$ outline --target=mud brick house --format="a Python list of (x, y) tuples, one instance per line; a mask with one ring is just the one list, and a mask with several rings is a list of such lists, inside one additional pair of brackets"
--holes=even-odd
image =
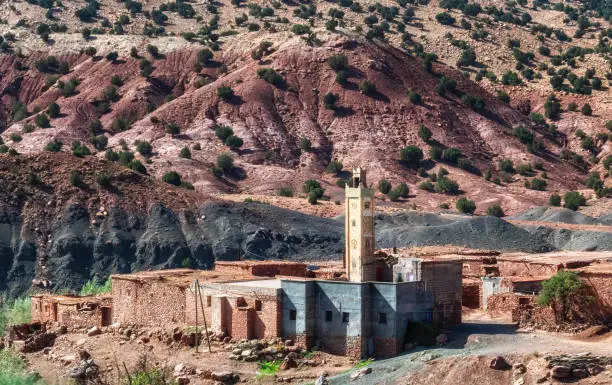
[(44, 323), (56, 323), (69, 328), (78, 328), (96, 326), (106, 326), (112, 324), (112, 307), (113, 299), (111, 295), (79, 297), (81, 296), (69, 296), (41, 294), (31, 296), (31, 311), (32, 319)]
[[(341, 271), (330, 266), (316, 267), (302, 263), (278, 261), (251, 261), (217, 262), (214, 270), (204, 271), (185, 269), (150, 271), (112, 276), (112, 322), (157, 327), (202, 325), (203, 317), (210, 329), (223, 332), (235, 339), (292, 338), (308, 348), (316, 346), (325, 351), (357, 357), (376, 355), (389, 356), (399, 353), (403, 348), (410, 323), (427, 322), (445, 326), (461, 323), (462, 263), (460, 259), (447, 258), (442, 260), (383, 258), (374, 249), (374, 191), (366, 182), (366, 172), (358, 168), (353, 171), (352, 183), (346, 187), (346, 249)], [(38, 304), (33, 319), (63, 322), (61, 302), (43, 296), (33, 299)], [(91, 319), (95, 323), (107, 322), (107, 313), (100, 310), (105, 317)], [(104, 309), (106, 305), (99, 304), (95, 309)], [(74, 305), (72, 315), (78, 308)]]

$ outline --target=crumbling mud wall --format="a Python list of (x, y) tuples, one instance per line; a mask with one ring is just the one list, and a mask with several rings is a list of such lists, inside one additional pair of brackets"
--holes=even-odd
[(305, 277), (307, 274), (307, 264), (299, 262), (269, 261), (240, 261), (236, 262), (218, 261), (215, 265), (215, 270), (224, 273), (229, 273), (239, 275), (250, 275), (260, 277), (290, 276), (299, 277)]

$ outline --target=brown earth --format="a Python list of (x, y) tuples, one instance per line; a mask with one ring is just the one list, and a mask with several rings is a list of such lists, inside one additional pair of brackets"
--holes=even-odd
[[(149, 140), (155, 151), (147, 170), (158, 179), (168, 170), (176, 170), (200, 192), (272, 195), (281, 187), (291, 187), (298, 192), (304, 179), (320, 179), (332, 201), (342, 200), (342, 191), (335, 185), (337, 178), (323, 172), (331, 159), (341, 159), (346, 169), (359, 164), (368, 168), (371, 183), (386, 178), (395, 185), (405, 181), (411, 188), (410, 204), (416, 209), (435, 210), (442, 202), (453, 206), (457, 198), (418, 190), (422, 178), (398, 163), (399, 149), (407, 145), (417, 145), (427, 153), (428, 147), (415, 134), (422, 123), (432, 130), (434, 139), (443, 147), (457, 147), (481, 171), (492, 167), (494, 179), (499, 159), (512, 159), (516, 163), (543, 162), (549, 180), (545, 193), (524, 188), (525, 177), (517, 175), (500, 186), (448, 164), (425, 162), (432, 172), (444, 165), (468, 197), (475, 200), (480, 213), (493, 204), (500, 204), (509, 215), (546, 202), (551, 192), (581, 189), (594, 206), (608, 199), (596, 199), (593, 192), (581, 186), (586, 174), (559, 158), (560, 151), (566, 147), (588, 157), (590, 152), (580, 149), (575, 133), (578, 127), (591, 136), (599, 132), (612, 111), (608, 92), (594, 91), (592, 95), (558, 94), (564, 106), (571, 101), (591, 103), (595, 113), (592, 118), (567, 111), (557, 123), (560, 135), (555, 139), (539, 132), (548, 152), (541, 157), (531, 154), (509, 131), (516, 124), (530, 125), (527, 117), (515, 108), (529, 101), (533, 111), (540, 112), (550, 89), (546, 75), (521, 87), (502, 86), (485, 80), (477, 84), (452, 67), (461, 51), (444, 37), (447, 32), (475, 47), (479, 61), (500, 77), (513, 63), (511, 52), (505, 45), (510, 37), (520, 37), (522, 50), (536, 51), (541, 42), (524, 27), (495, 22), (486, 28), (492, 35), (481, 42), (471, 39), (467, 30), (436, 23), (435, 14), (441, 11), (435, 2), (426, 7), (416, 7), (416, 20), (425, 26), (409, 23), (405, 29), (440, 58), (433, 71), (457, 79), (459, 90), (485, 98), (487, 112), (479, 114), (462, 104), (457, 96), (440, 97), (434, 92), (439, 79), (423, 70), (421, 61), (400, 49), (399, 33), (388, 33), (388, 43), (365, 41), (354, 29), (368, 13), (357, 14), (345, 8), (344, 26), (337, 35), (323, 29), (327, 16), (314, 18), (314, 28), (322, 46), (312, 47), (290, 32), (292, 24), (273, 23), (274, 29), (248, 33), (234, 23), (234, 17), (249, 10), (223, 3), (219, 10), (221, 33), (238, 29), (239, 34), (220, 37), (221, 50), (215, 53), (215, 64), (197, 73), (192, 69), (199, 45), (174, 35), (150, 39), (139, 32), (148, 20), (141, 14), (132, 15), (123, 35), (102, 34), (86, 42), (79, 34), (81, 28), (98, 24), (82, 23), (72, 14), (79, 6), (70, 2), (65, 10), (54, 10), (57, 20), (67, 25), (67, 33), (51, 33), (52, 43), (46, 44), (34, 34), (35, 26), (45, 21), (43, 8), (23, 2), (0, 5), (0, 19), (8, 20), (0, 31), (17, 33), (13, 47), (25, 55), (20, 61), (31, 68), (23, 72), (13, 67), (17, 55), (0, 55), (3, 117), (9, 126), (2, 135), (3, 141), (21, 153), (39, 152), (53, 137), (64, 141), (66, 150), (73, 140), (88, 141), (87, 127), (93, 119), (100, 118), (111, 147), (118, 149), (122, 140), (134, 151), (134, 140)], [(23, 141), (12, 142), (9, 134), (20, 131), (33, 117), (15, 123), (9, 119), (10, 109), (18, 99), (26, 103), (30, 112), (45, 108), (54, 100), (61, 106), (62, 116), (52, 120), (52, 127), (21, 134)], [(242, 149), (232, 154), (240, 172), (230, 178), (215, 178), (210, 171), (218, 154), (228, 151), (210, 129), (219, 124), (229, 124), (245, 142)], [(59, 80), (80, 79), (76, 96), (62, 97), (55, 85), (46, 90), (46, 75), (34, 70), (34, 62), (50, 53), (69, 63), (72, 71)], [(352, 75), (349, 86), (343, 88), (334, 82), (334, 73), (325, 62), (330, 55), (342, 53), (348, 56)], [(113, 74), (121, 77), (124, 83), (118, 90), (121, 98), (103, 115), (94, 107)], [(563, 24), (557, 11), (520, 8), (530, 13), (535, 21), (566, 30), (569, 36), (576, 30), (575, 23)], [(167, 12), (169, 20), (164, 27), (168, 33), (196, 32), (202, 23)], [(286, 87), (276, 88), (257, 78), (256, 71), (262, 67), (272, 67), (286, 79)], [(138, 61), (128, 56), (132, 45), (156, 67), (150, 79), (139, 76)], [(273, 41), (273, 53), (260, 62), (250, 59), (250, 53), (263, 39)], [(117, 49), (121, 60), (113, 64), (102, 58), (92, 59), (79, 52), (87, 46), (96, 47), (100, 56)], [(575, 71), (580, 76), (588, 67), (601, 68), (605, 66), (600, 54), (588, 54)], [(113, 21), (128, 11), (104, 0), (99, 13)], [(600, 27), (592, 27), (586, 35), (572, 42), (585, 47), (595, 47)], [(216, 94), (219, 85), (231, 85), (237, 95), (231, 103), (220, 101)], [(323, 94), (338, 93), (340, 109), (336, 113), (323, 107)], [(360, 93), (356, 85), (366, 78), (375, 83), (378, 91), (372, 98)], [(281, 5), (274, 13), (296, 23), (305, 21), (293, 15), (293, 6)], [(110, 126), (117, 117), (130, 120), (130, 129), (115, 133)], [(412, 105), (405, 96), (408, 88), (423, 95), (422, 105)], [(192, 150), (192, 159), (179, 158), (180, 148), (200, 144), (202, 151)], [(510, 106), (496, 99), (494, 92), (504, 88), (512, 97)], [(156, 60), (144, 52), (148, 43), (158, 46), (163, 54)], [(315, 149), (311, 152), (299, 151), (301, 137), (309, 137)], [(167, 123), (179, 124), (182, 134), (174, 136), (164, 133)], [(565, 51), (572, 43), (545, 39), (557, 51)], [(203, 4), (193, 4), (197, 14), (208, 20), (212, 15)], [(317, 8), (324, 16), (335, 4), (316, 1)], [(7, 89), (18, 75), (24, 78), (18, 91)], [(145, 11), (160, 6), (158, 0), (144, 3)], [(608, 142), (599, 147), (601, 159), (610, 151)], [(28, 20), (25, 27), (13, 27), (21, 18)], [(545, 62), (549, 59), (537, 54), (535, 62)], [(482, 14), (471, 22), (487, 20), (488, 16)], [(503, 6), (500, 0), (483, 3)], [(593, 163), (590, 167), (601, 171), (601, 166)], [(196, 83), (211, 82), (197, 89)], [(451, 12), (458, 20), (461, 13)], [(155, 111), (147, 113), (149, 104)]]

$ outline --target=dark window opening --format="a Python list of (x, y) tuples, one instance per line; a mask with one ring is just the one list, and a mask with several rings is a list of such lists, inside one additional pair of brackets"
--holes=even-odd
[(297, 314), (296, 310), (290, 310), (289, 313), (289, 319), (293, 321), (297, 320), (296, 319)]
[(344, 323), (348, 323), (349, 321), (349, 313), (347, 312), (343, 312), (342, 315), (342, 322)]
[(387, 314), (385, 313), (379, 313), (379, 323), (384, 324), (388, 323), (387, 322)]
[(365, 209), (369, 209), (370, 207), (370, 202), (366, 201), (365, 204)]
[(332, 320), (332, 311), (326, 311), (325, 314), (325, 321), (327, 322), (331, 322)]
[(262, 308), (262, 304), (261, 300), (255, 300), (255, 311), (261, 311)]
[(206, 303), (207, 307), (210, 307), (212, 302), (212, 300), (211, 296), (207, 296), (206, 299)]

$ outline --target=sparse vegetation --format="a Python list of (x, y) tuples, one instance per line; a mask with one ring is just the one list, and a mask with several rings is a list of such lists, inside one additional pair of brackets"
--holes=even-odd
[(473, 214), (476, 209), (476, 205), (475, 202), (466, 198), (462, 197), (457, 201), (456, 206), (457, 210), (460, 212), (469, 214)]

